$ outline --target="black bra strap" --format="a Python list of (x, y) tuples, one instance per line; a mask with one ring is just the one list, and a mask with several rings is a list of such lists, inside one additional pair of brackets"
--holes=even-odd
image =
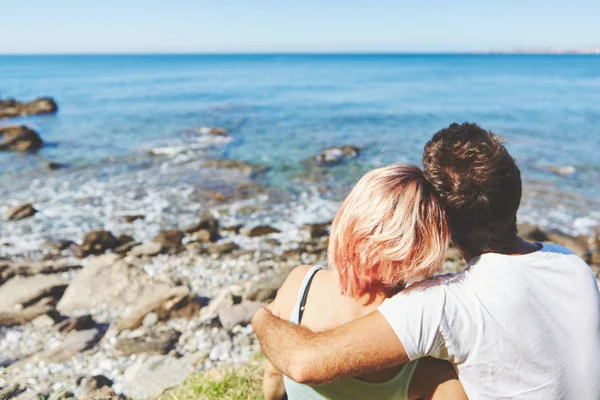
[(302, 319), (309, 290), (312, 283), (314, 276), (322, 269), (316, 269), (312, 275), (309, 279), (305, 287), (305, 288), (300, 304), (298, 318), (298, 325), (300, 325)]

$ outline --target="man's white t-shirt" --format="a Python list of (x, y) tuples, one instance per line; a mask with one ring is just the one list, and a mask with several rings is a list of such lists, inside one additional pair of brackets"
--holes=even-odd
[(466, 270), (457, 274), (441, 276), (413, 285), (382, 304), (379, 309), (398, 336), (411, 360), (429, 356), (448, 360), (457, 365), (459, 377), (470, 399), (543, 399), (600, 400), (600, 297), (595, 277), (585, 262), (563, 247), (545, 244), (541, 250), (530, 254), (515, 256), (487, 253), (471, 261)]

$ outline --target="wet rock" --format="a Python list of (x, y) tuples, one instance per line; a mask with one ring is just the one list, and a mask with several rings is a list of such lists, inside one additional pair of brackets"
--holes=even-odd
[(86, 234), (83, 240), (83, 242), (79, 249), (79, 254), (83, 256), (103, 254), (107, 250), (111, 250), (117, 248), (122, 244), (115, 238), (111, 232), (99, 230), (101, 231), (93, 231)]
[(216, 242), (219, 238), (219, 222), (212, 214), (206, 213), (198, 223), (189, 226), (184, 228), (184, 232), (188, 234), (194, 234), (194, 239), (204, 242)]
[[(173, 317), (173, 313), (178, 316), (190, 318), (198, 313), (200, 309), (200, 304), (192, 296), (188, 288), (183, 286), (177, 287), (158, 286), (154, 292), (146, 292), (138, 297), (128, 313), (116, 322), (115, 327), (116, 331), (131, 330), (137, 328), (142, 325), (146, 315), (150, 313), (155, 313), (159, 319), (166, 319)], [(184, 313), (185, 307), (187, 309)]]
[(160, 254), (163, 248), (161, 243), (155, 242), (147, 242), (133, 247), (128, 253), (128, 255), (136, 257), (148, 256), (151, 257)]
[(252, 228), (247, 232), (247, 236), (251, 237), (255, 237), (262, 236), (274, 233), (280, 233), (281, 231), (277, 229), (267, 225), (261, 225)]
[(81, 315), (83, 316), (73, 317), (69, 318), (57, 324), (55, 327), (58, 332), (64, 333), (68, 333), (74, 331), (85, 330), (94, 328), (96, 324), (92, 316), (90, 315)]
[(54, 254), (59, 254), (63, 251), (68, 249), (76, 245), (76, 243), (70, 240), (64, 239), (56, 239), (58, 240), (50, 241), (45, 243), (44, 246), (50, 249), (50, 251)]
[(218, 315), (219, 321), (224, 328), (229, 331), (236, 325), (248, 325), (256, 312), (267, 303), (249, 301), (247, 302), (241, 303), (220, 311)]
[(195, 367), (202, 359), (204, 355), (193, 354), (188, 356), (177, 358), (171, 356), (157, 355), (152, 355), (146, 358), (138, 358), (135, 363), (126, 370), (123, 376), (123, 381), (122, 388), (123, 392), (128, 398), (145, 399), (152, 399), (157, 397), (166, 390), (179, 384), (185, 380), (189, 374), (193, 372)]
[(266, 172), (270, 169), (267, 166), (255, 165), (242, 161), (238, 160), (228, 159), (213, 159), (211, 160), (207, 160), (204, 164), (204, 166), (212, 168), (226, 169), (230, 169), (235, 170), (245, 175), (249, 176)]
[(67, 315), (80, 310), (88, 310), (102, 304), (111, 309), (122, 308), (133, 305), (141, 296), (149, 296), (163, 290), (171, 285), (156, 281), (143, 271), (129, 264), (114, 254), (107, 254), (91, 259), (87, 264), (70, 283), (64, 295), (57, 305), (58, 311)]
[(588, 243), (584, 238), (580, 237), (575, 237), (564, 233), (557, 230), (553, 230), (548, 233), (548, 239), (552, 242), (558, 244), (567, 248), (572, 251), (579, 256), (585, 259), (588, 251)]
[[(0, 327), (9, 327), (23, 325), (31, 321), (37, 320), (37, 319), (54, 310), (53, 300), (50, 298), (44, 298), (36, 303), (21, 310), (13, 311), (0, 311)], [(54, 322), (52, 319), (52, 325)], [(38, 322), (37, 326), (39, 326)]]
[(30, 202), (25, 204), (22, 204), (18, 206), (14, 207), (8, 209), (5, 214), (5, 219), (13, 221), (20, 220), (31, 217), (37, 213), (37, 211)]
[(278, 240), (273, 238), (268, 238), (264, 240), (264, 244), (265, 243), (271, 246), (276, 247), (280, 246), (281, 244), (282, 243)]
[(43, 146), (43, 142), (37, 132), (25, 126), (10, 126), (6, 127), (0, 127), (0, 136), (3, 140), (0, 143), (0, 151), (34, 152), (38, 150)]
[(302, 233), (306, 239), (317, 239), (328, 235), (330, 230), (331, 222), (325, 222), (327, 223), (307, 224), (303, 225), (300, 229)]
[(145, 216), (140, 214), (136, 214), (138, 215), (130, 215), (124, 216), (120, 218), (120, 221), (126, 223), (131, 223), (137, 220), (141, 220), (145, 219)]
[(59, 363), (64, 362), (69, 360), (81, 352), (92, 348), (100, 339), (102, 335), (98, 329), (87, 329), (89, 330), (75, 331), (70, 333), (58, 347), (43, 352), (35, 356), (35, 359), (42, 361), (47, 361)]
[(47, 97), (41, 97), (28, 102), (21, 102), (11, 99), (0, 100), (0, 119), (29, 115), (50, 114), (56, 113), (58, 111), (58, 107), (54, 99)]
[(224, 137), (229, 136), (227, 130), (223, 128), (215, 127), (201, 127), (196, 129), (192, 132), (203, 135), (218, 136), (222, 136)]
[(360, 148), (354, 146), (344, 145), (346, 146), (334, 147), (323, 150), (320, 154), (314, 157), (318, 163), (322, 165), (335, 165), (340, 163), (346, 160), (356, 158), (360, 153)]
[(176, 253), (181, 249), (182, 241), (184, 237), (184, 233), (180, 231), (176, 230), (166, 230), (162, 231), (155, 237), (151, 240), (160, 244), (162, 248), (162, 252)]
[(548, 235), (539, 229), (538, 225), (534, 225), (525, 223), (520, 223), (522, 224), (518, 224), (518, 235), (522, 238), (528, 241), (537, 242), (544, 242), (549, 240)]
[(208, 248), (208, 252), (211, 254), (221, 255), (228, 254), (240, 248), (239, 247), (238, 245), (232, 242), (224, 242), (226, 243), (221, 243), (213, 245), (212, 246)]
[(115, 350), (122, 355), (128, 355), (141, 353), (162, 354), (166, 354), (174, 348), (181, 334), (173, 329), (170, 329), (160, 332), (155, 331), (144, 334), (143, 336), (119, 339), (115, 344)]
[(135, 242), (135, 240), (132, 236), (124, 234), (120, 234), (120, 235), (116, 237), (117, 241), (122, 245), (128, 244), (134, 242)]
[(113, 382), (103, 375), (96, 375), (92, 376), (81, 377), (76, 380), (76, 398), (84, 400), (117, 400), (121, 398), (116, 394), (112, 388)]
[(11, 279), (0, 287), (0, 311), (12, 312), (24, 308), (37, 302), (44, 298), (57, 299), (61, 297), (67, 287), (67, 282), (58, 274), (54, 275), (37, 275), (29, 277), (22, 277), (18, 276)]
[(274, 299), (278, 290), (287, 278), (293, 267), (288, 267), (267, 278), (264, 278), (258, 281), (254, 281), (249, 284), (247, 288), (244, 296), (247, 300), (259, 302), (267, 302)]
[(53, 170), (51, 171), (62, 169), (68, 167), (66, 166), (68, 165), (60, 163), (50, 161), (46, 163), (46, 167), (50, 170)]
[(219, 230), (222, 232), (229, 232), (237, 234), (239, 234), (241, 229), (243, 228), (243, 225), (241, 224), (235, 224), (237, 225), (232, 225), (225, 227), (223, 227)]
[[(132, 241), (131, 241), (121, 245), (114, 249), (114, 253), (121, 255), (127, 254), (131, 254), (130, 251), (137, 247), (141, 245), (142, 244), (134, 240)], [(159, 251), (157, 252), (160, 252), (160, 246), (158, 243)]]

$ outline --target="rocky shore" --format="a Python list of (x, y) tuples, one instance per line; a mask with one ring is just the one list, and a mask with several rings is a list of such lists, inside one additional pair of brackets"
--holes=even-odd
[[(47, 253), (46, 261), (0, 261), (0, 353), (2, 357), (2, 396), (15, 398), (48, 397), (61, 392), (79, 398), (153, 398), (179, 383), (194, 371), (209, 369), (224, 363), (244, 363), (259, 349), (248, 323), (256, 310), (275, 296), (277, 290), (291, 269), (302, 263), (325, 263), (329, 222), (299, 226), (294, 241), (283, 244), (277, 239), (283, 234), (275, 226), (224, 226), (208, 211), (194, 223), (179, 230), (162, 231), (150, 241), (139, 243), (134, 238), (115, 235), (107, 231), (91, 231), (78, 243), (61, 243)], [(545, 232), (533, 225), (520, 225), (520, 233), (528, 239), (550, 241), (567, 246), (590, 262), (595, 275), (600, 274), (600, 250), (598, 237), (574, 237), (555, 231)], [(465, 265), (457, 249), (448, 249), (445, 271), (457, 271)], [(141, 216), (131, 216), (123, 220), (143, 220)]]
[[(129, 181), (96, 184), (94, 171), (83, 170), (66, 182), (62, 181), (40, 200), (8, 199), (2, 210), (0, 254), (0, 397), (23, 399), (65, 397), (88, 399), (132, 398), (149, 400), (174, 387), (195, 371), (210, 370), (222, 364), (246, 363), (259, 348), (248, 322), (257, 309), (271, 300), (291, 269), (301, 264), (326, 263), (329, 225), (335, 211), (303, 199), (303, 210), (295, 203), (274, 201), (287, 195), (265, 186), (260, 179), (269, 170), (268, 166), (250, 164), (239, 160), (209, 157), (184, 145), (153, 150), (140, 157), (141, 170), (133, 172)], [(588, 261), (597, 277), (600, 273), (600, 228), (595, 235), (574, 237), (557, 231), (544, 231), (536, 226), (521, 224), (520, 234), (530, 240), (555, 242), (568, 247)], [(360, 149), (351, 145), (326, 149), (306, 161), (306, 173), (298, 181), (321, 182), (328, 168), (360, 157)], [(31, 128), (17, 127), (0, 128), (1, 150), (34, 151), (44, 144)], [(60, 218), (67, 208), (64, 203), (69, 203), (70, 216), (86, 226), (90, 215), (101, 221), (102, 229), (66, 229), (56, 236), (51, 228), (38, 228), (34, 222)], [(57, 109), (44, 99), (36, 106), (10, 101), (0, 102), (0, 118)], [(190, 137), (220, 146), (232, 140), (226, 129), (205, 127), (188, 131)], [(444, 272), (458, 271), (465, 266), (460, 253), (452, 247), (448, 251)], [(33, 237), (50, 237), (43, 243), (17, 247), (14, 240), (33, 232)], [(106, 192), (126, 186), (123, 198), (102, 199)], [(63, 192), (76, 180), (84, 182), (73, 197), (66, 196)], [(148, 188), (170, 187), (158, 195)], [(124, 199), (129, 203), (127, 214), (120, 207)], [(311, 217), (310, 222), (296, 216), (301, 212)], [(38, 188), (43, 184), (39, 178), (31, 187)], [(128, 187), (130, 181), (139, 186)]]

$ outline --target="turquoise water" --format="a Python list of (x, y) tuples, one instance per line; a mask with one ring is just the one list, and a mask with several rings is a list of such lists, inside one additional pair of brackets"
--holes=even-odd
[[(234, 139), (229, 143), (201, 148), (202, 156), (228, 157), (271, 166), (262, 183), (288, 190), (297, 189), (296, 176), (304, 171), (302, 161), (328, 146), (352, 144), (364, 149), (359, 159), (330, 171), (328, 188), (346, 188), (365, 170), (397, 161), (419, 163), (423, 145), (434, 132), (453, 122), (473, 121), (508, 139), (510, 150), (522, 168), (526, 186), (523, 216), (547, 225), (583, 230), (597, 219), (600, 177), (600, 56), (458, 55), (230, 55), (216, 56), (189, 55), (147, 56), (0, 56), (0, 97), (28, 99), (44, 95), (55, 97), (60, 107), (59, 114), (0, 121), (1, 125), (21, 123), (33, 126), (48, 144), (36, 156), (0, 152), (0, 206), (22, 199), (37, 199), (43, 188), (64, 186), (74, 192), (82, 189), (83, 182), (119, 180), (127, 173), (131, 177), (122, 187), (175, 187), (182, 182), (199, 185), (207, 178), (189, 171), (171, 175), (169, 185), (161, 185), (137, 172), (153, 168), (139, 158), (152, 148), (194, 147), (187, 130), (203, 126), (227, 127)], [(69, 164), (69, 171), (47, 172), (42, 162), (49, 160)], [(186, 168), (186, 162), (172, 162), (170, 169)], [(548, 171), (548, 167), (563, 167), (563, 173)]]

